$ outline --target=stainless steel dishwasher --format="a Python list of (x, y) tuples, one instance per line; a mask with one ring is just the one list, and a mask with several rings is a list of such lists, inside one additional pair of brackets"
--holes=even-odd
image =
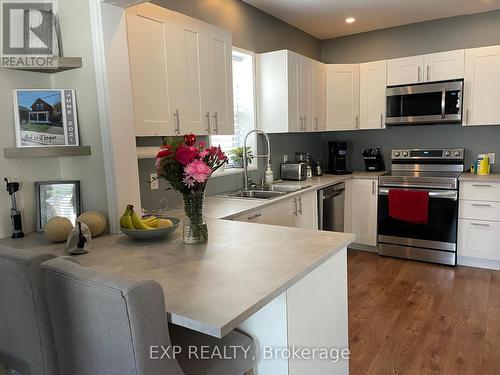
[(340, 232), (344, 232), (345, 193), (345, 183), (340, 183), (318, 191), (318, 203), (319, 225), (320, 230)]

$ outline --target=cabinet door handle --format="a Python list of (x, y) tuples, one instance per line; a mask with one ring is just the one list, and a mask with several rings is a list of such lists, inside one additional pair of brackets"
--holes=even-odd
[(384, 115), (382, 113), (380, 116), (380, 123), (382, 129), (384, 125), (383, 122)]
[(466, 112), (466, 121), (465, 119), (466, 125), (469, 125), (469, 109), (467, 109)]
[(372, 181), (372, 195), (375, 195), (376, 193), (376, 182), (374, 181)]
[(359, 117), (357, 114), (355, 118), (355, 123), (356, 129), (359, 129)]
[(262, 216), (262, 213), (258, 213), (254, 215), (248, 217), (247, 219), (250, 221), (254, 220)]
[(471, 223), (472, 226), (488, 227), (490, 227), (490, 225), (489, 224), (477, 223)]
[(473, 207), (485, 207), (490, 208), (493, 206), (490, 204), (472, 204)]
[(431, 80), (430, 79), (430, 65), (427, 65), (427, 81)]
[(298, 211), (297, 198), (295, 198), (294, 201), (294, 216), (298, 217), (296, 216), (298, 216)]
[(492, 186), (493, 185), (485, 184), (474, 184), (471, 186), (476, 187), (480, 187), (491, 188)]
[(175, 131), (179, 136), (180, 132), (180, 113), (178, 108), (174, 114), (175, 120)]
[(303, 214), (302, 203), (302, 197), (299, 197), (298, 200), (299, 204), (299, 208), (298, 212), (301, 216)]
[(218, 121), (218, 112), (215, 112), (213, 118), (214, 118), (215, 128), (214, 130), (214, 134), (218, 134), (219, 129), (218, 126), (219, 128)]
[(303, 117), (303, 122), (302, 131), (305, 131), (306, 129), (306, 116)]
[(207, 134), (210, 134), (211, 130), (210, 115), (210, 111), (207, 111), (205, 115), (205, 116), (207, 120), (207, 129), (206, 127)]
[(316, 116), (314, 122), (315, 120), (315, 130), (318, 130), (318, 119)]
[(422, 81), (421, 80), (421, 68), (419, 65), (418, 70), (418, 82)]

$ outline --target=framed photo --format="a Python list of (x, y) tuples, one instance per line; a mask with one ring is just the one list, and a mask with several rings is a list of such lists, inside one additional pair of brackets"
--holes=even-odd
[(79, 138), (77, 116), (77, 109), (75, 91), (70, 89), (19, 89), (14, 91), (13, 95), (14, 103), (14, 111), (16, 134), (16, 147), (79, 146)]
[(66, 217), (74, 224), (76, 219), (81, 213), (80, 186), (80, 181), (44, 181), (42, 182), (35, 182), (35, 186), (37, 219), (37, 231), (43, 231), (46, 223), (52, 218), (56, 216)]

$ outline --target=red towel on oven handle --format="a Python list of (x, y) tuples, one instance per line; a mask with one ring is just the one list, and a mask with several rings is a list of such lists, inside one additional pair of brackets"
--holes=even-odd
[(413, 190), (389, 189), (389, 217), (415, 224), (427, 224), (429, 220), (429, 192)]

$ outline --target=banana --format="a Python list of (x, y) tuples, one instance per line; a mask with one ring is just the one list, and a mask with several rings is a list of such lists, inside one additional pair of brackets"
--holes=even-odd
[(141, 220), (133, 210), (132, 209), (131, 215), (132, 221), (135, 228), (135, 229), (142, 230), (149, 230), (153, 229), (153, 228), (147, 225), (141, 221)]
[(131, 220), (130, 212), (131, 214), (131, 209), (133, 209), (133, 206), (128, 205), (123, 215), (120, 219), (119, 224), (120, 222), (120, 227), (127, 229), (131, 229), (129, 226), (131, 222), (132, 221), (128, 219), (130, 218)]
[(124, 225), (122, 225), (123, 228), (128, 229), (135, 229), (135, 227), (132, 220), (132, 216), (129, 215), (124, 218)]
[(153, 226), (149, 224), (153, 223), (156, 223), (158, 220), (158, 218), (154, 216), (150, 217), (141, 219), (141, 221), (145, 224), (149, 226)]

